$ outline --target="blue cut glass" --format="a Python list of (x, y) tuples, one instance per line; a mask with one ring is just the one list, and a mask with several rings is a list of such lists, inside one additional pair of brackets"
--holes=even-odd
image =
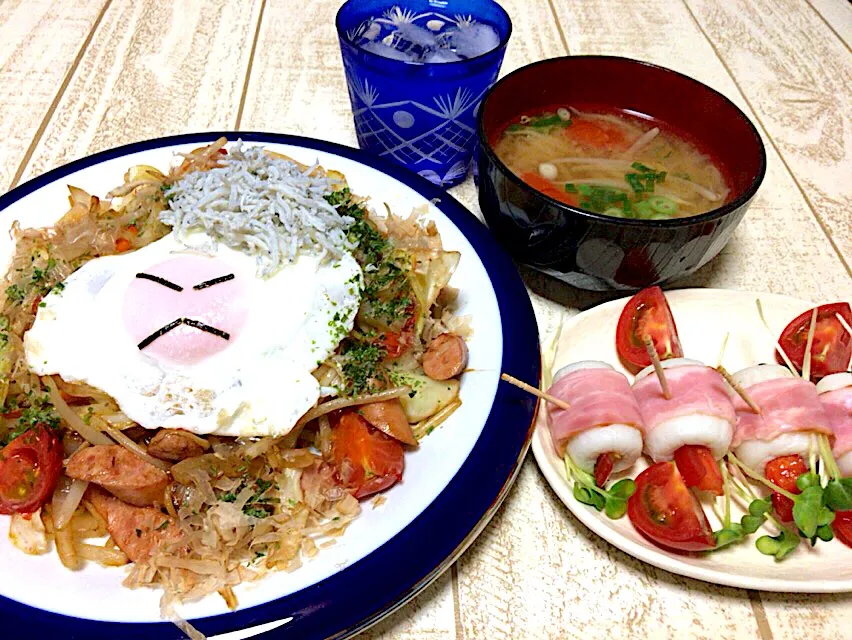
[[(348, 0), (338, 12), (336, 22), (358, 141), (362, 149), (397, 162), (444, 188), (461, 183), (466, 177), (476, 145), (476, 115), (484, 94), (497, 78), (511, 32), (511, 21), (505, 10), (492, 0)], [(454, 38), (452, 49), (435, 49), (432, 43)], [(423, 63), (436, 57), (455, 60), (441, 63)], [(475, 54), (489, 43), (498, 45), (486, 53)], [(475, 38), (463, 41), (473, 33)]]

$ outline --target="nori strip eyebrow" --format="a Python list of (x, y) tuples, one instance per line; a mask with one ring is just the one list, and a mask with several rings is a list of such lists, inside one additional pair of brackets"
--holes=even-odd
[(152, 281), (171, 289), (180, 292), (183, 290), (183, 287), (158, 276), (153, 275), (145, 273), (137, 273), (136, 278), (144, 279)]
[(200, 283), (193, 286), (193, 289), (198, 290), (204, 289), (220, 283), (235, 279), (235, 274), (229, 274), (222, 276)]
[(139, 350), (144, 349), (157, 339), (179, 326), (184, 324), (227, 340), (231, 339), (229, 333), (206, 324), (199, 321), (186, 318), (178, 318), (148, 336), (137, 345)]
[(153, 333), (144, 339), (137, 345), (139, 350), (142, 350), (148, 346), (157, 339), (177, 327), (184, 323), (184, 319), (180, 318), (171, 322)]
[(182, 323), (200, 330), (217, 336), (226, 340), (230, 340), (230, 335), (229, 333), (195, 320), (184, 318)]

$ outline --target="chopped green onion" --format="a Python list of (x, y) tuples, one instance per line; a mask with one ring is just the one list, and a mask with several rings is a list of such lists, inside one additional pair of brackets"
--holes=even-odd
[(536, 128), (541, 128), (555, 126), (566, 126), (566, 121), (565, 121), (557, 115), (547, 116), (535, 119), (529, 125)]
[(668, 217), (678, 213), (678, 205), (672, 200), (664, 196), (656, 195), (647, 199), (647, 202), (654, 211), (660, 214), (663, 214)]
[(578, 189), (577, 186), (571, 183), (566, 183), (564, 186), (565, 191), (569, 193), (578, 193)]
[(634, 204), (634, 210), (638, 218), (649, 219), (655, 212), (647, 201), (642, 201)]
[(654, 172), (654, 170), (639, 162), (635, 162), (631, 164), (632, 168), (642, 172), (647, 173)]
[(622, 209), (615, 207), (610, 207), (603, 211), (603, 214), (614, 217), (625, 217), (625, 213)]
[(633, 173), (629, 173), (625, 175), (625, 179), (633, 190), (634, 192), (638, 193), (642, 193), (645, 189), (643, 184), (642, 184), (638, 175)]

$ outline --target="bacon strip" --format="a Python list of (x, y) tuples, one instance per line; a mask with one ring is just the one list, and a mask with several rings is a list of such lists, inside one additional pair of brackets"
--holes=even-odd
[(658, 426), (675, 418), (698, 414), (720, 418), (727, 421), (733, 426), (736, 422), (736, 416), (726, 383), (720, 374), (712, 368), (702, 365), (686, 365), (664, 369), (672, 398), (667, 400), (664, 396), (659, 381), (655, 375), (648, 375), (634, 384), (633, 391), (639, 405), (648, 432), (653, 431)]
[(551, 435), (558, 455), (563, 456), (568, 442), (575, 436), (589, 429), (616, 424), (623, 424), (635, 427), (644, 433), (644, 425), (640, 411), (629, 383), (622, 373), (608, 369), (581, 369), (570, 373), (556, 382), (547, 392), (569, 403), (571, 407), (570, 412), (548, 404)]
[(761, 414), (755, 414), (740, 397), (735, 397), (734, 404), (737, 414), (737, 423), (731, 447), (737, 447), (745, 441), (755, 440), (770, 441), (784, 433), (806, 432), (819, 433), (831, 436), (833, 432), (830, 421), (813, 383), (797, 378), (778, 378), (755, 384), (747, 388), (747, 392), (761, 410)]

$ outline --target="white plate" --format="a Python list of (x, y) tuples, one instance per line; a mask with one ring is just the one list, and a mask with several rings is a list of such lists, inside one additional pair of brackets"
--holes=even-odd
[[(472, 371), (462, 377), (462, 406), (416, 450), (407, 454), (404, 480), (385, 494), (384, 505), (362, 504), (363, 512), (342, 537), (292, 573), (276, 572), (257, 582), (238, 586), (239, 610), (230, 613), (217, 595), (178, 609), (208, 634), (223, 633), (289, 618), (282, 632), (299, 639), (353, 634), (411, 598), (449, 566), (491, 517), (513, 481), (527, 448), (536, 402), (516, 390), (498, 388), (499, 371), (508, 369), (531, 379), (539, 377), (535, 318), (517, 271), (480, 222), (454, 199), (414, 174), (357, 150), (316, 140), (274, 134), (246, 133), (242, 137), (309, 164), (317, 160), (326, 168), (344, 172), (354, 193), (369, 196), (379, 211), (385, 201), (396, 212), (406, 214), (426, 204), (447, 249), (460, 251), (462, 258), (451, 282), (459, 291), (459, 314), (470, 316), (473, 334), (468, 343)], [(118, 637), (180, 637), (176, 627), (159, 622), (159, 590), (123, 588), (125, 568), (104, 568), (90, 562), (77, 573), (64, 569), (55, 553), (32, 557), (13, 549), (7, 536), (9, 518), (0, 516), (0, 620), (16, 620), (39, 637), (68, 635), (89, 640)], [(122, 182), (125, 171), (137, 163), (167, 168), (177, 152), (187, 152), (220, 137), (210, 132), (137, 143), (86, 158), (41, 176), (0, 198), (0, 222), (7, 230), (15, 219), (25, 226), (50, 225), (66, 211), (69, 183), (101, 196)], [(0, 265), (7, 263), (12, 247), (4, 231), (0, 246)], [(364, 573), (383, 576), (381, 581), (364, 590)], [(399, 563), (403, 549), (417, 549), (415, 556)]]
[[(852, 591), (852, 564), (849, 549), (839, 542), (819, 543), (812, 549), (805, 541), (782, 563), (761, 554), (753, 547), (756, 534), (744, 542), (709, 554), (679, 554), (665, 551), (649, 542), (634, 529), (627, 517), (615, 521), (574, 499), (571, 485), (566, 481), (564, 465), (555, 452), (546, 422), (546, 412), (541, 410), (532, 443), (535, 458), (551, 487), (574, 515), (591, 530), (626, 553), (660, 568), (677, 574), (726, 586), (781, 592), (836, 593)], [(689, 289), (665, 292), (677, 325), (685, 356), (711, 364), (716, 364), (726, 332), (730, 334), (723, 361), (724, 367), (733, 372), (753, 364), (774, 361), (773, 340), (761, 325), (754, 300), (760, 298), (769, 325), (776, 337), (795, 316), (815, 306), (810, 302), (773, 294), (710, 289)], [(563, 325), (554, 363), (554, 369), (579, 360), (604, 360), (627, 374), (619, 362), (615, 346), (615, 330), (620, 313), (629, 297), (603, 304), (573, 317)], [(643, 458), (628, 475), (632, 478), (647, 465)], [(707, 507), (708, 517), (716, 529), (718, 522)]]

